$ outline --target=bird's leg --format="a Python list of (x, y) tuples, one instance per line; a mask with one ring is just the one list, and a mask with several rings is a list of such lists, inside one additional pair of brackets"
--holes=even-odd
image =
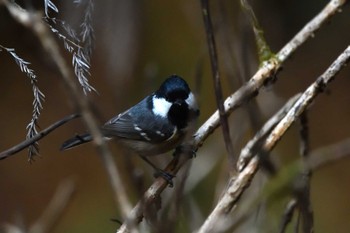
[(154, 177), (156, 177), (156, 178), (160, 176), (162, 177), (168, 182), (169, 186), (169, 187), (173, 187), (173, 182), (172, 180), (175, 176), (159, 168), (155, 165), (149, 160), (144, 156), (140, 155), (141, 158), (155, 170)]
[(174, 157), (179, 155), (182, 154), (186, 154), (191, 158), (195, 158), (196, 156), (196, 151), (192, 145), (187, 144), (183, 144), (181, 145), (180, 145), (176, 147), (174, 152), (173, 155)]

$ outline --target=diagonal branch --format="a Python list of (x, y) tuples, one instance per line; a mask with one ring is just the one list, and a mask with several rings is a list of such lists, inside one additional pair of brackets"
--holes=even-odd
[(87, 97), (79, 90), (78, 86), (74, 80), (72, 72), (66, 63), (54, 38), (49, 29), (42, 20), (42, 16), (36, 12), (29, 12), (7, 0), (0, 0), (7, 8), (10, 14), (16, 21), (29, 28), (38, 38), (44, 49), (57, 66), (62, 78), (62, 80), (66, 87), (75, 106), (81, 114), (86, 125), (93, 138), (93, 142), (94, 142), (103, 164), (107, 172), (110, 183), (114, 193), (114, 199), (116, 203), (120, 208), (121, 212), (124, 218), (131, 210), (131, 206), (118, 170), (114, 162), (112, 155), (107, 146), (103, 138), (99, 128), (99, 125), (93, 114)]
[(44, 212), (42, 214), (30, 228), (29, 227), (28, 233), (44, 233), (51, 232), (52, 229), (58, 221), (62, 215), (70, 201), (75, 190), (75, 184), (73, 180), (64, 180), (57, 188), (57, 190)]
[[(350, 45), (331, 65), (324, 74), (321, 75), (301, 96), (295, 103), (283, 119), (279, 122), (266, 139), (262, 147), (263, 151), (271, 151), (289, 128), (300, 116), (312, 102), (318, 94), (322, 92), (324, 89), (341, 69), (350, 59)], [(257, 171), (259, 166), (259, 158), (255, 155), (247, 165), (237, 176), (230, 179), (228, 188), (213, 210), (199, 230), (198, 233), (213, 232), (217, 225), (225, 221), (227, 214), (234, 208), (245, 189), (247, 188)]]
[(72, 114), (56, 122), (40, 132), (39, 132), (31, 138), (28, 139), (14, 146), (7, 150), (0, 153), (0, 160), (3, 159), (7, 158), (10, 156), (15, 154), (33, 144), (40, 140), (44, 137), (46, 136), (54, 130), (73, 119), (74, 119), (80, 116), (79, 114)]
[[(255, 97), (262, 85), (279, 69), (281, 64), (300, 46), (313, 36), (317, 29), (318, 29), (338, 11), (347, 1), (345, 0), (340, 1), (336, 0), (331, 0), (327, 5), (317, 16), (304, 26), (304, 28), (289, 42), (281, 50), (276, 56), (279, 59), (271, 59), (265, 62), (251, 79), (237, 91), (226, 99), (224, 103), (226, 114), (229, 114), (234, 110), (241, 106), (243, 102)], [(145, 204), (152, 204), (163, 191), (167, 187), (167, 183), (161, 178), (157, 178), (145, 193), (143, 197), (128, 215), (128, 221), (141, 222), (143, 218), (143, 208)], [(217, 110), (196, 132), (193, 142), (194, 148), (199, 148), (203, 143), (214, 131), (219, 125), (219, 114)], [(249, 182), (249, 177), (253, 175), (256, 171), (258, 162), (259, 161), (254, 157), (242, 171), (237, 178), (236, 184), (244, 184)], [(180, 161), (175, 157), (164, 170), (172, 174), (176, 174), (183, 164), (186, 163), (189, 158), (185, 156), (180, 156)], [(128, 232), (128, 227), (126, 223), (124, 223), (117, 232)], [(244, 186), (239, 186), (236, 188), (244, 188)]]

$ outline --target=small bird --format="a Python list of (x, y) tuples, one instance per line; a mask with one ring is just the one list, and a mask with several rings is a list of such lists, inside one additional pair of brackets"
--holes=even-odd
[[(167, 152), (175, 148), (181, 144), (191, 130), (193, 124), (200, 114), (196, 99), (185, 80), (177, 75), (170, 75), (161, 85), (158, 90), (154, 92), (132, 107), (120, 114), (107, 121), (101, 128), (102, 133), (107, 139), (115, 138), (125, 147), (138, 154), (149, 163), (145, 156), (155, 155)], [(77, 135), (63, 143), (61, 150), (65, 150), (93, 140), (91, 134), (84, 134), (82, 135)]]

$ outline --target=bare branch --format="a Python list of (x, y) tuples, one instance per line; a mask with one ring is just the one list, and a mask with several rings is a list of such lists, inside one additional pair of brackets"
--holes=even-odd
[(341, 141), (333, 144), (332, 145), (323, 147), (316, 150), (311, 153), (308, 159), (306, 164), (308, 168), (312, 171), (314, 171), (339, 160), (344, 158), (348, 156), (350, 156), (350, 138)]
[(306, 166), (306, 162), (309, 155), (309, 134), (308, 125), (307, 110), (300, 115), (300, 150), (301, 160), (303, 164), (303, 170), (301, 175), (302, 177), (297, 184), (295, 188), (295, 191), (301, 218), (302, 218), (302, 227), (303, 233), (310, 233), (314, 232), (314, 223), (313, 210), (312, 205), (310, 199), (310, 181), (312, 173), (310, 169)]
[(75, 189), (75, 183), (71, 180), (66, 180), (59, 185), (56, 192), (48, 206), (37, 221), (30, 227), (28, 233), (46, 233), (51, 232), (51, 230), (62, 215), (72, 197), (73, 193)]
[(297, 202), (296, 199), (293, 199), (289, 201), (283, 214), (282, 220), (280, 228), (279, 233), (285, 233), (286, 229), (288, 225), (291, 221), (296, 207), (297, 206)]
[(38, 37), (43, 47), (53, 60), (57, 66), (61, 75), (63, 82), (65, 83), (72, 100), (81, 114), (86, 124), (96, 146), (103, 164), (107, 172), (110, 183), (114, 193), (114, 198), (117, 205), (121, 210), (123, 216), (125, 217), (130, 212), (131, 208), (124, 186), (110, 151), (109, 151), (100, 131), (99, 126), (92, 112), (87, 98), (79, 89), (73, 78), (73, 75), (66, 63), (55, 40), (49, 30), (43, 22), (40, 14), (28, 12), (13, 4), (7, 0), (1, 0), (5, 5), (12, 16), (15, 20), (32, 30), (34, 34)]
[(204, 23), (206, 31), (210, 60), (211, 61), (212, 75), (214, 84), (214, 88), (216, 97), (216, 101), (219, 112), (220, 119), (220, 123), (222, 127), (222, 130), (226, 148), (228, 155), (229, 167), (231, 172), (235, 172), (236, 168), (235, 166), (236, 160), (234, 153), (232, 142), (230, 135), (228, 120), (225, 111), (223, 103), (223, 97), (219, 71), (217, 54), (214, 33), (212, 24), (211, 20), (210, 11), (208, 4), (208, 0), (201, 0), (201, 4)]
[(73, 119), (74, 119), (80, 116), (79, 114), (72, 114), (56, 122), (40, 132), (37, 133), (32, 137), (18, 144), (7, 150), (0, 153), (0, 160), (8, 157), (15, 154), (40, 140), (44, 137), (46, 136), (54, 130)]
[[(265, 62), (250, 80), (236, 92), (227, 98), (224, 103), (226, 114), (230, 114), (235, 109), (242, 105), (243, 102), (248, 100), (256, 95), (263, 84), (267, 80), (278, 70), (282, 62), (283, 62), (300, 46), (315, 33), (315, 31), (333, 15), (335, 14), (346, 1), (340, 1), (332, 0), (317, 16), (308, 23), (305, 26), (276, 56), (279, 59), (271, 59)], [(143, 218), (143, 206), (146, 204), (151, 204), (162, 191), (167, 187), (167, 183), (161, 178), (157, 178), (145, 193), (142, 199), (135, 206), (128, 216), (128, 221), (141, 222)], [(246, 166), (235, 179), (231, 186), (235, 186), (236, 190), (233, 193), (232, 199), (237, 200), (257, 170), (258, 160), (255, 156)], [(219, 114), (217, 110), (195, 133), (193, 142), (194, 148), (199, 148), (210, 134), (219, 126)], [(182, 160), (178, 162), (178, 158), (174, 158), (164, 170), (172, 174), (176, 174), (183, 164), (187, 162), (188, 158), (187, 156), (179, 156)], [(120, 228), (117, 232), (128, 232), (127, 221)], [(214, 220), (209, 217), (208, 221), (209, 225)]]
[(286, 104), (264, 124), (260, 131), (257, 132), (255, 136), (251, 139), (241, 151), (237, 164), (238, 171), (242, 171), (245, 167), (247, 163), (261, 148), (261, 144), (263, 140), (271, 131), (275, 126), (287, 113), (294, 104), (297, 99), (302, 95), (298, 94), (291, 98), (290, 98)]
[[(325, 87), (335, 76), (350, 59), (350, 45), (332, 64), (323, 75), (320, 76), (301, 96), (295, 103), (283, 119), (279, 122), (266, 139), (262, 147), (262, 150), (267, 151), (271, 151), (277, 143), (289, 128), (300, 116), (306, 109), (317, 95), (322, 92)], [(255, 155), (248, 164), (237, 176), (230, 179), (228, 188), (213, 210), (199, 230), (198, 233), (213, 232), (219, 222), (225, 221), (227, 214), (233, 209), (246, 187), (248, 187), (258, 168), (259, 158)]]

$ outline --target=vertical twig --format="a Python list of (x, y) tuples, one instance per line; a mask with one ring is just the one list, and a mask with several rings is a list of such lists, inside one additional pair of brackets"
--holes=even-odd
[(297, 205), (297, 200), (295, 199), (291, 199), (288, 203), (282, 217), (282, 221), (280, 226), (279, 233), (285, 233), (286, 229), (288, 225), (291, 221), (296, 207)]
[(310, 179), (312, 174), (311, 171), (306, 164), (307, 164), (307, 160), (309, 155), (309, 135), (308, 124), (307, 111), (300, 115), (300, 154), (302, 158), (301, 160), (303, 163), (303, 170), (301, 176), (301, 186), (296, 188), (298, 204), (302, 221), (302, 229), (303, 233), (311, 233), (314, 231), (313, 228), (314, 223), (313, 216), (313, 212), (312, 205), (310, 201)]
[(203, 17), (207, 38), (210, 59), (211, 63), (212, 73), (214, 84), (216, 99), (220, 117), (220, 123), (222, 127), (222, 130), (226, 148), (228, 155), (229, 167), (231, 172), (236, 172), (236, 165), (235, 167), (236, 160), (233, 149), (232, 142), (230, 135), (228, 120), (225, 111), (221, 84), (219, 71), (217, 54), (214, 33), (208, 4), (208, 0), (201, 0), (201, 4)]

